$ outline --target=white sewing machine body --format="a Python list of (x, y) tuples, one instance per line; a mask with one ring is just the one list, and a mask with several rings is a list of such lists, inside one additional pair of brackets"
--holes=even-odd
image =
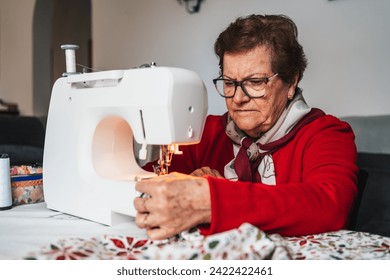
[(118, 70), (72, 75), (58, 79), (53, 87), (47, 122), (43, 164), (43, 183), (44, 195), (48, 208), (108, 225), (112, 225), (135, 216), (133, 200), (138, 195), (135, 189), (136, 177), (148, 177), (156, 175), (139, 168), (134, 155), (133, 136), (139, 144), (159, 145), (174, 144), (194, 144), (200, 141), (207, 112), (207, 94), (204, 84), (197, 74), (186, 69), (162, 67), (151, 67), (126, 70)]

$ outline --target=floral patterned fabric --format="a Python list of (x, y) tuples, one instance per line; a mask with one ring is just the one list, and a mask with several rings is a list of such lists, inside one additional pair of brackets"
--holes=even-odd
[(197, 230), (189, 231), (168, 239), (160, 241), (154, 241), (146, 239), (139, 239), (129, 236), (117, 236), (108, 235), (88, 239), (82, 238), (67, 238), (46, 246), (37, 251), (27, 255), (24, 259), (151, 259), (155, 260), (180, 259), (390, 259), (390, 238), (366, 233), (342, 230), (323, 234), (284, 238), (276, 234), (269, 235), (249, 224), (244, 224), (237, 229), (206, 237), (201, 236)]
[(43, 172), (43, 171), (42, 167), (38, 166), (24, 165), (20, 165), (18, 166), (12, 166), (10, 169), (10, 174), (11, 176), (20, 175), (40, 174)]
[(32, 203), (36, 203), (43, 202), (44, 200), (42, 182), (42, 180), (32, 180), (24, 183), (27, 185), (19, 186), (15, 183), (12, 184), (12, 194), (13, 202), (12, 202), (14, 206)]
[(12, 166), (10, 169), (11, 180), (12, 194), (13, 205), (15, 206), (25, 204), (44, 202), (43, 188), (42, 173), (42, 167), (38, 166), (21, 165), (19, 166)]
[(282, 240), (286, 241), (294, 259), (350, 259), (390, 259), (390, 237), (386, 237), (362, 232), (349, 231), (345, 230), (321, 234), (298, 237), (285, 238)]

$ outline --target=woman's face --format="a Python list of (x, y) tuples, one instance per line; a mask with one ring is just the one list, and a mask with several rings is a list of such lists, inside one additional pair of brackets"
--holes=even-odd
[[(264, 90), (265, 95), (260, 98), (249, 98), (238, 85), (234, 98), (227, 98), (226, 103), (228, 111), (237, 126), (248, 135), (254, 138), (258, 138), (262, 134), (270, 129), (276, 122), (285, 108), (289, 98), (294, 96), (297, 80), (296, 78), (294, 84), (290, 85), (286, 84), (277, 76), (269, 80), (265, 86)], [(265, 46), (260, 46), (248, 51), (237, 53), (225, 53), (223, 60), (223, 78), (239, 81), (249, 78), (258, 78), (269, 77), (274, 74), (271, 69), (271, 50)]]

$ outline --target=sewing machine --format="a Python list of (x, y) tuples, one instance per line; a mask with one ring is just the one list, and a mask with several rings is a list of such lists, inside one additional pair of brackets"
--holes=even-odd
[[(139, 194), (135, 190), (136, 181), (157, 175), (152, 172), (147, 172), (138, 165), (136, 158), (146, 158), (147, 145), (161, 145), (158, 172), (163, 174), (167, 172), (172, 154), (179, 152), (178, 145), (188, 145), (198, 143), (201, 137), (207, 110), (207, 94), (204, 84), (197, 74), (186, 69), (162, 67), (150, 67), (125, 70), (118, 70), (68, 75), (57, 80), (53, 87), (49, 109), (45, 142), (43, 166), (43, 183), (44, 195), (48, 208), (111, 226), (130, 219), (136, 215), (132, 200)], [(135, 147), (133, 139), (140, 145), (139, 153)]]

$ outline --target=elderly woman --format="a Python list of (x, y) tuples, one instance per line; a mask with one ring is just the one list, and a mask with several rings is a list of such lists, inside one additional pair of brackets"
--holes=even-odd
[(177, 172), (138, 183), (136, 189), (150, 196), (135, 199), (134, 204), (137, 210), (136, 222), (139, 227), (144, 228), (151, 239), (163, 239), (196, 226), (206, 235), (233, 229), (244, 223), (250, 223), (267, 232), (289, 236), (313, 234), (341, 229), (345, 226), (357, 192), (357, 180), (356, 151), (353, 132), (348, 124), (315, 108), (310, 108), (306, 103), (298, 86), (307, 64), (303, 50), (297, 39), (297, 28), (292, 20), (282, 15), (252, 15), (244, 18), (239, 18), (220, 34), (215, 44), (215, 52), (219, 58), (220, 76), (213, 81), (219, 94), (226, 100), (227, 113), (222, 116), (208, 116), (201, 142), (196, 145), (182, 147), (183, 155), (176, 156), (170, 169)]

